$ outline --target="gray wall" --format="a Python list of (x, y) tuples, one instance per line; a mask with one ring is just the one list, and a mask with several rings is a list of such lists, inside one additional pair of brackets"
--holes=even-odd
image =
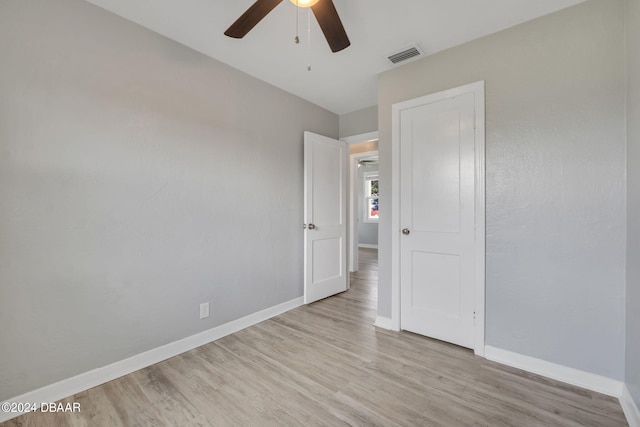
[(629, 389), (635, 400), (636, 404), (640, 407), (640, 250), (640, 0), (628, 0), (626, 13), (627, 23), (627, 58), (628, 64), (627, 75), (628, 83), (627, 94), (627, 135), (628, 139), (627, 166), (628, 223), (627, 236), (627, 302), (626, 312), (627, 316), (626, 341), (626, 381)]
[(372, 223), (360, 222), (358, 230), (358, 243), (368, 245), (378, 245), (378, 223)]
[[(381, 207), (391, 203), (391, 104), (480, 80), (486, 80), (486, 344), (616, 379), (624, 377), (625, 225), (625, 70), (623, 1), (592, 0), (381, 74), (379, 78), (379, 104)], [(391, 217), (385, 214), (380, 217), (380, 254), (379, 315), (390, 316)]]
[[(338, 137), (339, 117), (81, 0), (3, 0), (0, 4), (0, 312), (0, 401), (139, 353), (302, 295), (303, 130)], [(212, 301), (210, 319), (198, 320), (199, 302)]]
[(376, 105), (339, 116), (339, 137), (341, 138), (376, 131), (378, 130), (378, 109)]

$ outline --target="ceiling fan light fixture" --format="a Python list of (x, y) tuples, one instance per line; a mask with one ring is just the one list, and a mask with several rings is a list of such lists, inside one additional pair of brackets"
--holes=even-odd
[(290, 0), (293, 4), (299, 7), (304, 8), (308, 8), (314, 6), (320, 0)]
[[(332, 52), (338, 52), (343, 50), (350, 46), (350, 42), (340, 18), (332, 0), (289, 0), (295, 5), (302, 8), (310, 8), (308, 16), (310, 21), (312, 11), (320, 27)], [(234, 38), (241, 39), (250, 31), (277, 6), (284, 0), (255, 0), (252, 6), (243, 13), (224, 33), (226, 36)], [(298, 22), (298, 17), (296, 17), (296, 25)]]

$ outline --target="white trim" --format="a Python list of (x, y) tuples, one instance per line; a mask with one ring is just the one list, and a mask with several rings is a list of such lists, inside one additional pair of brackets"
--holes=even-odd
[(391, 319), (387, 317), (377, 316), (375, 320), (374, 326), (377, 327), (388, 330), (396, 331), (400, 330), (393, 327), (392, 321)]
[(400, 318), (400, 244), (399, 236), (400, 227), (400, 193), (401, 189), (400, 182), (400, 120), (401, 104), (394, 104), (392, 107), (392, 157), (391, 161), (392, 165), (392, 178), (391, 205), (386, 207), (390, 213), (392, 233), (391, 246), (391, 321), (393, 330), (400, 330), (401, 325)]
[[(241, 318), (188, 337), (156, 348), (108, 365), (55, 383), (7, 400), (7, 402), (18, 402), (22, 403), (33, 402), (54, 402), (105, 383), (173, 357), (241, 330), (303, 305), (303, 298), (299, 297)], [(21, 415), (21, 413), (10, 413), (0, 412), (0, 423)]]
[(619, 398), (622, 394), (624, 384), (620, 381), (543, 360), (486, 345), (485, 350), (485, 357), (490, 360), (563, 382), (600, 393)]
[(476, 247), (476, 285), (475, 324), (476, 328), (474, 354), (484, 357), (485, 341), (485, 294), (486, 290), (485, 277), (486, 260), (485, 249), (486, 240), (485, 221), (486, 204), (485, 181), (486, 176), (485, 165), (486, 150), (485, 145), (485, 82), (481, 81), (468, 86), (469, 90), (473, 90), (475, 94), (475, 110), (476, 114), (475, 121), (475, 149), (476, 157), (475, 161), (476, 175), (475, 213), (476, 225), (475, 235)]
[(391, 258), (391, 320), (393, 327), (397, 330), (401, 329), (400, 303), (400, 243), (399, 236), (401, 227), (400, 220), (400, 117), (403, 110), (472, 92), (475, 96), (475, 102), (476, 120), (475, 124), (476, 164), (476, 192), (475, 197), (476, 213), (476, 224), (475, 235), (477, 260), (476, 265), (475, 338), (474, 349), (475, 355), (484, 356), (485, 342), (485, 81), (480, 81), (470, 84), (398, 103), (392, 105), (392, 189), (390, 210), (392, 231)]
[(345, 142), (348, 144), (354, 144), (368, 142), (377, 141), (379, 138), (379, 131), (374, 131), (372, 132), (364, 133), (356, 135), (340, 138), (340, 140)]
[[(379, 151), (369, 151), (350, 155), (350, 178), (349, 201), (349, 229), (348, 233), (349, 239), (348, 247), (349, 257), (349, 271), (354, 272), (358, 270), (358, 225), (357, 221), (359, 209), (359, 183), (357, 169), (357, 164), (360, 159), (379, 155)], [(354, 138), (360, 136), (356, 135)]]
[(360, 243), (359, 242), (358, 247), (362, 248), (377, 249), (378, 249), (378, 245), (368, 244)]
[(620, 402), (628, 423), (630, 427), (640, 427), (640, 411), (633, 398), (626, 384), (623, 387), (622, 394), (620, 397)]

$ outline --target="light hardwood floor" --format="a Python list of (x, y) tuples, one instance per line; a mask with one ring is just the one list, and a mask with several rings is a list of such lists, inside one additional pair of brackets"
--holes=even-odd
[(363, 426), (622, 426), (627, 425), (618, 400), (487, 361), (462, 348), (406, 332), (395, 333), (373, 327), (377, 295), (377, 250), (360, 250), (360, 271), (352, 276), (351, 288), (348, 292), (286, 313), (194, 350), (64, 400), (81, 403), (81, 412), (73, 414), (28, 414), (7, 422), (2, 426), (260, 426), (281, 425), (324, 426), (356, 425)]

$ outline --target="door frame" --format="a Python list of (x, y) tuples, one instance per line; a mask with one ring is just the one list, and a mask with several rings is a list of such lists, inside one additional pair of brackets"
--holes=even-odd
[(473, 93), (475, 97), (475, 225), (475, 241), (476, 259), (475, 274), (476, 278), (475, 301), (475, 340), (474, 351), (476, 355), (484, 356), (485, 338), (485, 189), (485, 81), (479, 81), (473, 83), (394, 104), (392, 106), (392, 165), (391, 224), (392, 231), (391, 248), (391, 325), (393, 330), (399, 331), (401, 327), (400, 262), (400, 191), (401, 187), (400, 178), (400, 120), (402, 111), (468, 93)]
[[(349, 215), (348, 224), (348, 268), (350, 272), (354, 272), (358, 270), (358, 248), (357, 225), (357, 205), (355, 200), (357, 197), (356, 183), (357, 173), (357, 156), (364, 157), (370, 156), (378, 154), (378, 151), (370, 151), (372, 152), (360, 153), (349, 155), (349, 163), (350, 185), (348, 193), (349, 200), (348, 203), (349, 208), (348, 217)], [(366, 133), (340, 138), (340, 140), (347, 143), (348, 145), (367, 142), (377, 141), (379, 136), (378, 131), (374, 131)]]

